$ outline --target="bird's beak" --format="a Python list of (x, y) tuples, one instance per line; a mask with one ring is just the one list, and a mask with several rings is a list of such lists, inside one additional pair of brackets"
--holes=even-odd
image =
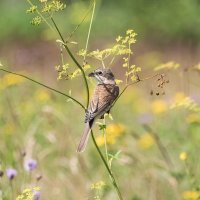
[(94, 77), (95, 76), (94, 72), (92, 72), (87, 75), (90, 77)]

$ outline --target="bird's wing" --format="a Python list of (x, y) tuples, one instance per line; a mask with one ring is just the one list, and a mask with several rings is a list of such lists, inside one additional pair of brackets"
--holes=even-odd
[(89, 106), (86, 112), (85, 119), (85, 123), (88, 122), (89, 122), (94, 118), (94, 114), (97, 112), (98, 108), (99, 100), (98, 95), (95, 95), (91, 101)]
[[(116, 85), (113, 89), (112, 94), (114, 95), (110, 95), (110, 93), (109, 93), (102, 98), (98, 98), (101, 96), (97, 93), (95, 96), (92, 100), (88, 109), (86, 113), (85, 123), (86, 122), (88, 122), (93, 119), (97, 116), (99, 115), (100, 116), (107, 112), (110, 108), (110, 107), (118, 95), (119, 93), (119, 87), (117, 86)], [(101, 90), (100, 92), (102, 92)]]

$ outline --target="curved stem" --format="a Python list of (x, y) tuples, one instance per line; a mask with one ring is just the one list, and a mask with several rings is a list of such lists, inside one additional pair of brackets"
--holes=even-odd
[(31, 81), (46, 88), (51, 90), (64, 96), (67, 97), (72, 100), (79, 105), (85, 110), (85, 108), (83, 104), (74, 98), (62, 92), (51, 87), (37, 81), (29, 77), (22, 74), (17, 73), (1, 68), (0, 69), (0, 70), (5, 72), (8, 73), (22, 77)]
[(64, 38), (61, 33), (57, 25), (52, 17), (50, 17), (50, 18), (56, 29), (63, 43), (63, 45), (65, 48), (67, 52), (71, 58), (80, 70), (82, 74), (86, 88), (87, 98), (87, 102), (86, 107), (88, 107), (89, 103), (89, 88), (85, 73), (82, 67), (78, 62), (70, 50), (65, 42)]
[(112, 183), (118, 195), (118, 199), (121, 200), (123, 200), (122, 196), (117, 183), (114, 176), (107, 163), (104, 157), (97, 144), (95, 139), (93, 131), (91, 130), (92, 139), (95, 146), (105, 166), (111, 178)]

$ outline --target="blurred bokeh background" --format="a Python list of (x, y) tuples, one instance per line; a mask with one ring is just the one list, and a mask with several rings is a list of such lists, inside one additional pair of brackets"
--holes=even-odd
[[(165, 95), (162, 95), (157, 87), (157, 79), (151, 79), (130, 87), (111, 112), (114, 120), (107, 118), (108, 130), (108, 151), (114, 155), (119, 149), (121, 152), (118, 159), (114, 159), (113, 169), (125, 199), (132, 200), (162, 200), (177, 199), (196, 200), (200, 197), (198, 176), (200, 171), (199, 144), (200, 119), (199, 110), (200, 96), (199, 92), (200, 32), (200, 0), (139, 0), (98, 0), (89, 42), (88, 50), (102, 49), (112, 46), (117, 36), (125, 33), (127, 29), (133, 29), (137, 34), (137, 41), (134, 45), (131, 62), (142, 68), (141, 77), (144, 77), (155, 74), (154, 68), (160, 64), (172, 61), (180, 64), (180, 69), (164, 71), (169, 82), (164, 89)], [(113, 200), (118, 199), (110, 183), (109, 177), (91, 141), (86, 151), (79, 156), (76, 152), (76, 146), (79, 140), (84, 124), (84, 113), (76, 104), (61, 96), (26, 80), (0, 72), (0, 169), (5, 173), (0, 179), (0, 198), (8, 200), (13, 199), (25, 188), (37, 186), (41, 187), (41, 199), (47, 200), (60, 199), (76, 199), (80, 200), (89, 199), (104, 199)], [(86, 98), (83, 83), (81, 78), (70, 81), (63, 80), (58, 81), (55, 66), (60, 64), (60, 47), (56, 40), (60, 38), (46, 25), (32, 26), (30, 22), (33, 16), (25, 11), (30, 7), (26, 0), (0, 0), (0, 60), (4, 67), (13, 71), (22, 73), (53, 87), (72, 95), (84, 103)], [(56, 14), (54, 18), (66, 39), (80, 22), (87, 11), (91, 2), (87, 0), (62, 0), (67, 6), (65, 10)], [(69, 46), (75, 53), (85, 47), (91, 13), (81, 25), (70, 40), (78, 42)], [(38, 161), (38, 165), (36, 170), (30, 173), (24, 171), (23, 161), (32, 158)], [(121, 62), (115, 62), (113, 69), (118, 79), (124, 79), (124, 70), (121, 66)], [(8, 181), (5, 172), (10, 167), (17, 169), (18, 173), (14, 181)], [(96, 124), (95, 134), (103, 151), (101, 134)], [(92, 62), (94, 68), (102, 65), (97, 62)], [(89, 89), (93, 90), (95, 83), (91, 81)], [(101, 184), (91, 185), (102, 180), (107, 185)], [(64, 58), (73, 65), (68, 56)], [(8, 187), (11, 182), (14, 192)], [(41, 174), (42, 180), (37, 179)], [(120, 87), (123, 88), (123, 82)]]

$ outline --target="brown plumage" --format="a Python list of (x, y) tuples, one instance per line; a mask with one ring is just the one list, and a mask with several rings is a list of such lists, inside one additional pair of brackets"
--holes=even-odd
[[(103, 117), (104, 114), (109, 111), (112, 105), (112, 104), (119, 94), (119, 87), (115, 84), (114, 77), (110, 69), (98, 69), (89, 76), (93, 76), (96, 77), (99, 82), (99, 83), (95, 89), (94, 93), (89, 106), (86, 112), (85, 121), (85, 128), (83, 133), (79, 144), (77, 150), (77, 152), (81, 152), (85, 149), (89, 136), (92, 126), (95, 120), (95, 119)], [(98, 74), (101, 72), (103, 74)], [(101, 70), (100, 72), (98, 71)]]

